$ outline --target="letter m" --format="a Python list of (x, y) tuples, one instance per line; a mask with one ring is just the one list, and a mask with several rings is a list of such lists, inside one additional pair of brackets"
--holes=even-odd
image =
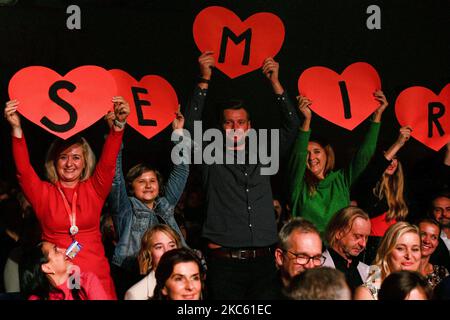
[(251, 28), (248, 29), (244, 32), (237, 36), (227, 27), (223, 28), (221, 43), (220, 48), (220, 52), (218, 60), (219, 63), (223, 63), (225, 60), (226, 51), (228, 39), (230, 39), (237, 45), (243, 41), (245, 41), (245, 47), (242, 61), (242, 65), (248, 65), (250, 57), (250, 49), (252, 33)]

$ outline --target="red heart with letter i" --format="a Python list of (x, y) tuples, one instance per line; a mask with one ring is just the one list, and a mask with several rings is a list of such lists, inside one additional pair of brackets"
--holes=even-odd
[(20, 103), (18, 110), (27, 119), (62, 139), (66, 139), (90, 126), (104, 116), (112, 107), (111, 98), (116, 95), (116, 87), (114, 79), (107, 70), (97, 66), (82, 66), (72, 70), (63, 77), (49, 68), (39, 66), (31, 66), (20, 70), (10, 79), (8, 91), (10, 99), (17, 99)]
[(333, 123), (349, 130), (353, 130), (357, 126), (378, 108), (379, 103), (374, 97), (374, 92), (381, 89), (381, 81), (376, 70), (370, 64), (362, 62), (358, 62), (350, 65), (340, 74), (330, 69), (320, 66), (311, 67), (304, 71), (299, 78), (298, 83), (298, 88), (300, 93), (312, 100), (311, 109), (320, 116)]
[(267, 57), (274, 57), (280, 50), (284, 41), (285, 31), (283, 23), (279, 17), (271, 13), (263, 12), (255, 14), (243, 21), (233, 12), (225, 8), (218, 6), (213, 6), (203, 9), (196, 17), (193, 26), (193, 34), (195, 43), (201, 52), (208, 51), (213, 51), (216, 63), (216, 67), (232, 79), (260, 68)]
[(129, 103), (131, 108), (127, 123), (133, 128), (148, 139), (156, 135), (170, 124), (175, 117), (175, 113), (178, 108), (178, 101), (176, 93), (170, 83), (160, 76), (152, 75), (145, 76), (139, 81), (136, 80), (126, 72), (118, 69), (109, 70), (116, 82), (119, 94), (123, 96)]
[(447, 84), (441, 91), (439, 96), (427, 88), (418, 86), (408, 88), (401, 92), (396, 101), (395, 106), (395, 112), (399, 122), (402, 126), (409, 125), (413, 128), (411, 134), (414, 138), (430, 148), (436, 151), (440, 150), (444, 145), (450, 141), (450, 84)]

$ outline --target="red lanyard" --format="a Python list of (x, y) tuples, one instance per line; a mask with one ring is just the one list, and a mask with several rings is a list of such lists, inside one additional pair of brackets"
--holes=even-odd
[(67, 214), (68, 214), (71, 225), (70, 230), (69, 228), (69, 232), (73, 237), (77, 232), (78, 234), (78, 228), (76, 225), (76, 211), (77, 195), (77, 190), (75, 190), (72, 198), (71, 207), (70, 207), (67, 199), (65, 195), (59, 186), (57, 184), (57, 188), (60, 193), (62, 197)]

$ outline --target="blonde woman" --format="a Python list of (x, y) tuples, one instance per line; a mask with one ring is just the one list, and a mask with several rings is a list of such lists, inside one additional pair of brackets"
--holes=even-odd
[(299, 129), (298, 134), (289, 163), (289, 173), (290, 177), (289, 186), (292, 213), (293, 217), (300, 216), (312, 222), (320, 232), (324, 232), (329, 221), (335, 213), (341, 209), (350, 205), (350, 189), (360, 175), (364, 171), (375, 151), (380, 127), (381, 117), (388, 104), (387, 100), (382, 91), (376, 91), (373, 98), (379, 102), (379, 107), (374, 111), (371, 123), (365, 138), (349, 164), (342, 169), (334, 170), (335, 159), (333, 149), (329, 143), (323, 139), (311, 138), (310, 124), (312, 119), (312, 113), (309, 107), (314, 103), (305, 96), (298, 96), (298, 109), (305, 119)]
[(141, 248), (138, 255), (138, 262), (141, 275), (146, 275), (143, 279), (131, 287), (125, 294), (125, 300), (149, 300), (153, 295), (154, 289), (156, 285), (155, 273), (154, 272), (162, 255), (166, 252), (177, 248), (181, 248), (181, 239), (177, 232), (167, 225), (156, 225), (146, 231), (142, 238), (141, 244)]
[(368, 278), (364, 284), (356, 289), (354, 299), (357, 300), (378, 300), (378, 292), (384, 279), (393, 272), (406, 270), (409, 271), (418, 271), (420, 266), (421, 258), (421, 242), (419, 228), (406, 222), (399, 222), (389, 227), (381, 241), (380, 245), (378, 249), (374, 264), (371, 268), (372, 273), (370, 273)]
[(110, 275), (110, 267), (104, 251), (99, 227), (102, 208), (111, 188), (114, 175), (115, 162), (121, 146), (126, 120), (130, 112), (129, 104), (121, 97), (112, 97), (112, 104), (114, 108), (114, 122), (106, 139), (101, 156), (96, 165), (95, 156), (85, 139), (77, 135), (66, 140), (58, 139), (51, 145), (47, 154), (46, 167), (48, 181), (42, 181), (35, 171), (31, 164), (24, 133), (22, 129), (20, 117), (17, 111), (20, 104), (18, 100), (7, 101), (4, 114), (11, 127), (12, 145), (18, 180), (24, 194), (29, 201), (41, 226), (43, 239), (67, 250), (67, 257), (84, 272), (92, 272), (97, 276), (110, 297), (116, 298), (115, 288)]
[(381, 239), (389, 227), (399, 221), (405, 221), (408, 214), (408, 209), (404, 194), (404, 183), (405, 185), (403, 170), (401, 163), (396, 156), (397, 153), (409, 139), (412, 131), (409, 126), (400, 128), (398, 137), (394, 144), (384, 153), (380, 153), (376, 154), (361, 177), (353, 191), (353, 199), (356, 200), (358, 206), (368, 213), (371, 219), (371, 233), (368, 241), (367, 248), (364, 259), (365, 263), (371, 264), (374, 258)]

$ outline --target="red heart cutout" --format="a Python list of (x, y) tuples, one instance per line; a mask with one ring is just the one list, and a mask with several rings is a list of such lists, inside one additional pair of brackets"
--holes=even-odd
[[(63, 77), (49, 68), (39, 66), (30, 66), (20, 70), (11, 78), (8, 89), (10, 99), (16, 99), (20, 101), (18, 111), (27, 119), (62, 139), (66, 139), (90, 126), (105, 115), (112, 107), (111, 98), (116, 95), (116, 86), (114, 80), (107, 70), (97, 66), (82, 66), (72, 70)], [(50, 100), (51, 90), (64, 102), (56, 104), (55, 99)]]
[[(439, 151), (444, 145), (450, 141), (450, 84), (447, 84), (441, 91), (439, 96), (427, 88), (418, 86), (411, 87), (403, 90), (397, 98), (395, 105), (395, 112), (399, 122), (402, 126), (409, 125), (413, 128), (411, 134), (414, 138), (435, 151)], [(434, 121), (429, 120), (430, 114), (436, 120)], [(435, 122), (438, 121), (440, 130)], [(429, 122), (431, 122), (431, 128), (429, 128)], [(431, 137), (429, 137), (429, 131), (431, 131)]]
[[(263, 12), (254, 14), (242, 22), (240, 18), (233, 12), (225, 8), (218, 6), (212, 6), (204, 9), (196, 16), (193, 26), (193, 34), (195, 42), (201, 52), (208, 51), (213, 51), (216, 63), (216, 67), (232, 79), (260, 68), (267, 57), (274, 57), (280, 50), (284, 41), (285, 31), (282, 20), (277, 16), (271, 13)], [(250, 41), (245, 40), (233, 42), (232, 37), (243, 37), (248, 36), (251, 32), (251, 37)], [(227, 39), (227, 44), (221, 48), (222, 38)], [(246, 52), (245, 46), (248, 44), (249, 48)]]
[[(381, 89), (381, 81), (376, 70), (370, 64), (363, 62), (358, 62), (350, 65), (339, 75), (334, 71), (325, 67), (317, 66), (309, 68), (302, 73), (298, 81), (298, 88), (300, 93), (313, 101), (311, 109), (320, 116), (333, 123), (349, 130), (353, 130), (356, 127), (378, 108), (379, 103), (373, 96), (374, 92)], [(348, 95), (348, 99), (350, 107), (345, 112), (344, 105), (345, 96), (341, 92), (345, 92), (344, 86)]]
[(170, 83), (160, 76), (152, 75), (145, 76), (139, 81), (136, 80), (126, 72), (119, 69), (114, 69), (109, 71), (116, 81), (119, 94), (123, 96), (129, 103), (131, 108), (127, 122), (133, 128), (148, 139), (154, 136), (164, 129), (172, 122), (175, 117), (175, 113), (178, 109), (178, 101), (176, 93)]

